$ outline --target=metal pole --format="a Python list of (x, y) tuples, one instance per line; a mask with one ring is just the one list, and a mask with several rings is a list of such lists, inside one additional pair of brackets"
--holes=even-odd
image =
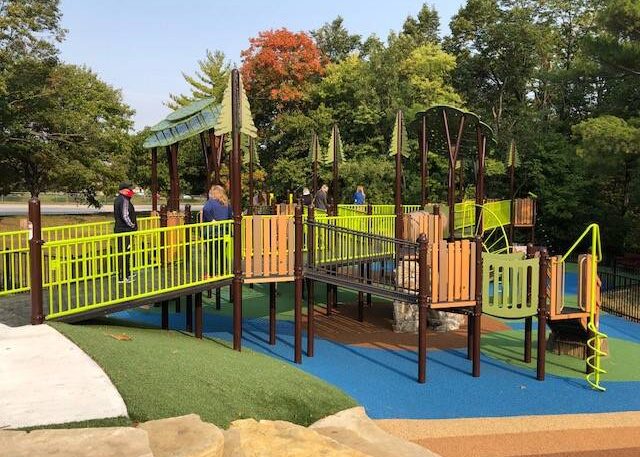
[[(313, 357), (314, 353), (315, 323), (315, 308), (314, 285), (314, 281), (310, 278), (306, 280), (308, 285), (307, 308), (307, 357)], [(315, 229), (312, 225), (315, 219), (314, 210), (314, 206), (310, 205), (308, 209), (308, 223), (309, 221), (307, 239), (308, 248), (307, 255), (307, 264), (308, 268), (313, 268), (315, 265)]]
[(422, 129), (421, 148), (420, 167), (421, 177), (421, 205), (423, 209), (428, 202), (428, 150), (427, 123), (426, 116), (423, 115), (421, 125)]
[(151, 181), (152, 203), (152, 212), (157, 214), (158, 208), (158, 187), (157, 164), (157, 149), (155, 146), (151, 151)]
[(242, 261), (241, 254), (242, 244), (241, 229), (242, 221), (241, 198), (241, 180), (240, 165), (241, 167), (240, 136), (240, 77), (238, 69), (232, 69), (232, 80), (232, 159), (231, 157), (232, 180), (231, 184), (232, 192), (231, 200), (234, 225), (233, 248), (233, 271), (234, 275), (232, 283), (233, 309), (233, 327), (234, 331), (233, 340), (233, 346), (235, 350), (241, 350), (242, 328)]
[(484, 203), (484, 174), (486, 147), (486, 137), (482, 133), (480, 126), (477, 126), (476, 130), (477, 152), (477, 161), (478, 163), (476, 181), (476, 206), (475, 211), (476, 227), (475, 234), (483, 234), (482, 206)]
[(538, 315), (537, 369), (537, 380), (543, 381), (545, 377), (546, 340), (547, 301), (547, 268), (548, 256), (546, 248), (542, 248), (540, 252), (539, 294)]
[(300, 201), (295, 208), (294, 220), (295, 232), (294, 272), (295, 301), (294, 306), (295, 334), (294, 337), (295, 341), (294, 356), (295, 363), (302, 363), (302, 306), (303, 272), (303, 236), (302, 213), (302, 205)]
[(418, 264), (419, 269), (418, 298), (419, 323), (418, 362), (418, 383), (425, 383), (426, 377), (426, 358), (427, 344), (426, 340), (427, 322), (427, 314), (430, 303), (428, 265), (428, 242), (426, 234), (422, 233), (418, 239)]
[(205, 195), (208, 195), (209, 190), (211, 186), (211, 180), (209, 158), (210, 154), (208, 153), (208, 149), (205, 138), (205, 133), (201, 132), (199, 135), (201, 147), (201, 151), (203, 155), (203, 159), (205, 164), (205, 169), (206, 173), (205, 180), (205, 187), (204, 191)]
[(203, 335), (203, 305), (202, 292), (198, 292), (195, 296), (195, 326), (194, 324), (195, 329), (194, 333), (197, 338), (202, 339)]
[(481, 330), (482, 304), (482, 254), (483, 250), (482, 245), (482, 236), (475, 236), (476, 260), (476, 281), (475, 285), (476, 289), (475, 297), (476, 303), (473, 312), (473, 346), (472, 369), (473, 377), (480, 377), (480, 352)]
[(338, 214), (337, 208), (339, 203), (339, 176), (338, 153), (338, 147), (339, 143), (338, 138), (338, 129), (336, 124), (333, 128), (334, 147), (333, 168), (333, 195), (334, 215)]
[(318, 148), (316, 147), (318, 143), (318, 139), (317, 134), (313, 131), (312, 140), (312, 152), (313, 150), (312, 165), (313, 168), (312, 173), (312, 179), (313, 199), (318, 191)]
[(213, 180), (213, 184), (220, 185), (220, 157), (222, 153), (223, 137), (216, 137), (214, 130), (210, 128), (209, 133), (210, 153), (208, 174), (211, 175), (211, 169), (213, 169), (214, 176)]
[(269, 283), (269, 345), (276, 345), (276, 328), (277, 324), (276, 311), (277, 311), (276, 306), (277, 294), (275, 281), (274, 282)]
[[(525, 317), (525, 334), (524, 351), (524, 355), (523, 359), (525, 363), (531, 363), (532, 335), (532, 317)], [(532, 273), (530, 269), (527, 269), (527, 301), (529, 301), (531, 296), (531, 277)], [(526, 248), (527, 249), (526, 256), (529, 260), (534, 257), (534, 248), (533, 244), (529, 243)]]
[(41, 211), (40, 202), (37, 197), (33, 197), (29, 200), (28, 207), (28, 214), (31, 232), (29, 242), (30, 268), (31, 298), (31, 324), (35, 325), (44, 323), (43, 300), (42, 261), (42, 247), (43, 243), (42, 236)]
[(509, 150), (510, 158), (509, 174), (510, 178), (510, 210), (511, 214), (510, 220), (509, 241), (512, 245), (514, 241), (515, 225), (515, 160), (515, 146), (512, 141), (510, 152)]
[(186, 331), (190, 333), (193, 332), (193, 295), (189, 294), (186, 298), (186, 311), (185, 315), (186, 321)]
[(403, 115), (402, 111), (398, 111), (399, 120), (397, 142), (397, 153), (395, 159), (395, 213), (396, 217), (395, 222), (395, 239), (403, 239), (403, 219), (402, 196), (402, 148)]

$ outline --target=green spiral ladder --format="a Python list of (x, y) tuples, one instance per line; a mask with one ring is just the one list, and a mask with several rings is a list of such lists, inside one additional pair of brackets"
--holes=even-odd
[(593, 336), (587, 340), (587, 345), (591, 352), (586, 361), (587, 365), (590, 369), (584, 378), (594, 390), (605, 392), (606, 388), (600, 384), (601, 375), (608, 373), (601, 367), (601, 361), (602, 357), (608, 354), (602, 350), (602, 341), (607, 338), (606, 334), (600, 331), (596, 315), (596, 308), (597, 304), (596, 299), (597, 263), (602, 260), (602, 255), (599, 225), (594, 223), (587, 227), (587, 228), (565, 255), (562, 257), (561, 262), (564, 262), (577, 246), (587, 235), (591, 234), (591, 263), (590, 292), (589, 300), (590, 310), (589, 321), (587, 325), (588, 329)]

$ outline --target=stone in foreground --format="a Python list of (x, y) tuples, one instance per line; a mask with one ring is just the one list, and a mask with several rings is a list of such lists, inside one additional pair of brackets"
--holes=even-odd
[(133, 428), (118, 427), (110, 428), (69, 429), (51, 430), (38, 430), (30, 432), (14, 431), (0, 431), (0, 455), (14, 457), (37, 457), (41, 456), (54, 457), (119, 457), (123, 456), (132, 457), (154, 457), (145, 431)]
[(147, 432), (150, 446), (154, 457), (222, 457), (224, 447), (224, 436), (221, 430), (213, 424), (203, 422), (197, 414), (192, 414), (184, 416), (150, 421), (141, 424), (137, 427)]
[(324, 418), (311, 425), (309, 428), (351, 448), (356, 449), (372, 457), (437, 457), (438, 455), (416, 444), (401, 439), (386, 432), (376, 425), (366, 414), (363, 407), (355, 407)]
[(230, 427), (225, 433), (224, 457), (307, 457), (312, 456), (335, 457), (367, 457), (367, 454), (341, 444), (336, 441), (304, 427), (283, 421), (271, 421), (263, 420), (259, 422), (253, 419), (245, 419), (233, 422)]

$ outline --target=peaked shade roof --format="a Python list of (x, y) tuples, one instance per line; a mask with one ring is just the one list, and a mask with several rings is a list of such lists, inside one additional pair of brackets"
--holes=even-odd
[(332, 164), (334, 161), (334, 156), (339, 164), (340, 163), (344, 162), (343, 146), (339, 131), (337, 125), (334, 125), (327, 150), (327, 154), (324, 156), (325, 164)]
[(221, 113), (221, 106), (215, 103), (214, 99), (210, 98), (203, 98), (195, 101), (170, 113), (166, 118), (150, 128), (152, 133), (145, 139), (143, 147), (148, 149), (151, 148), (168, 146), (196, 135), (214, 127)]
[[(403, 157), (408, 158), (409, 156), (408, 142), (408, 138), (403, 116), (402, 112), (398, 111), (395, 122), (390, 145), (389, 152), (389, 156), (395, 156), (400, 152)], [(401, 136), (399, 139), (399, 134)]]

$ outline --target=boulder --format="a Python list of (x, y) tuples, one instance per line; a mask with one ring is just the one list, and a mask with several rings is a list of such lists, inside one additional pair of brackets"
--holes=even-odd
[(119, 457), (123, 456), (132, 457), (154, 457), (145, 431), (129, 427), (114, 427), (112, 428), (54, 429), (35, 430), (31, 432), (11, 431), (0, 431), (0, 454), (13, 457), (37, 457), (41, 456), (54, 457)]
[(438, 455), (416, 444), (404, 440), (388, 433), (380, 428), (366, 414), (363, 407), (355, 407), (324, 418), (311, 425), (309, 428), (342, 444), (362, 452), (372, 457), (437, 457)]
[(137, 427), (147, 432), (150, 446), (154, 457), (222, 457), (224, 447), (224, 436), (221, 430), (213, 424), (203, 422), (197, 414), (192, 414), (184, 416), (150, 421), (141, 424)]
[(225, 433), (224, 457), (308, 457), (312, 456), (335, 457), (367, 457), (367, 454), (346, 446), (313, 430), (284, 421), (271, 421), (263, 420), (259, 422), (253, 419), (245, 419), (233, 422)]

